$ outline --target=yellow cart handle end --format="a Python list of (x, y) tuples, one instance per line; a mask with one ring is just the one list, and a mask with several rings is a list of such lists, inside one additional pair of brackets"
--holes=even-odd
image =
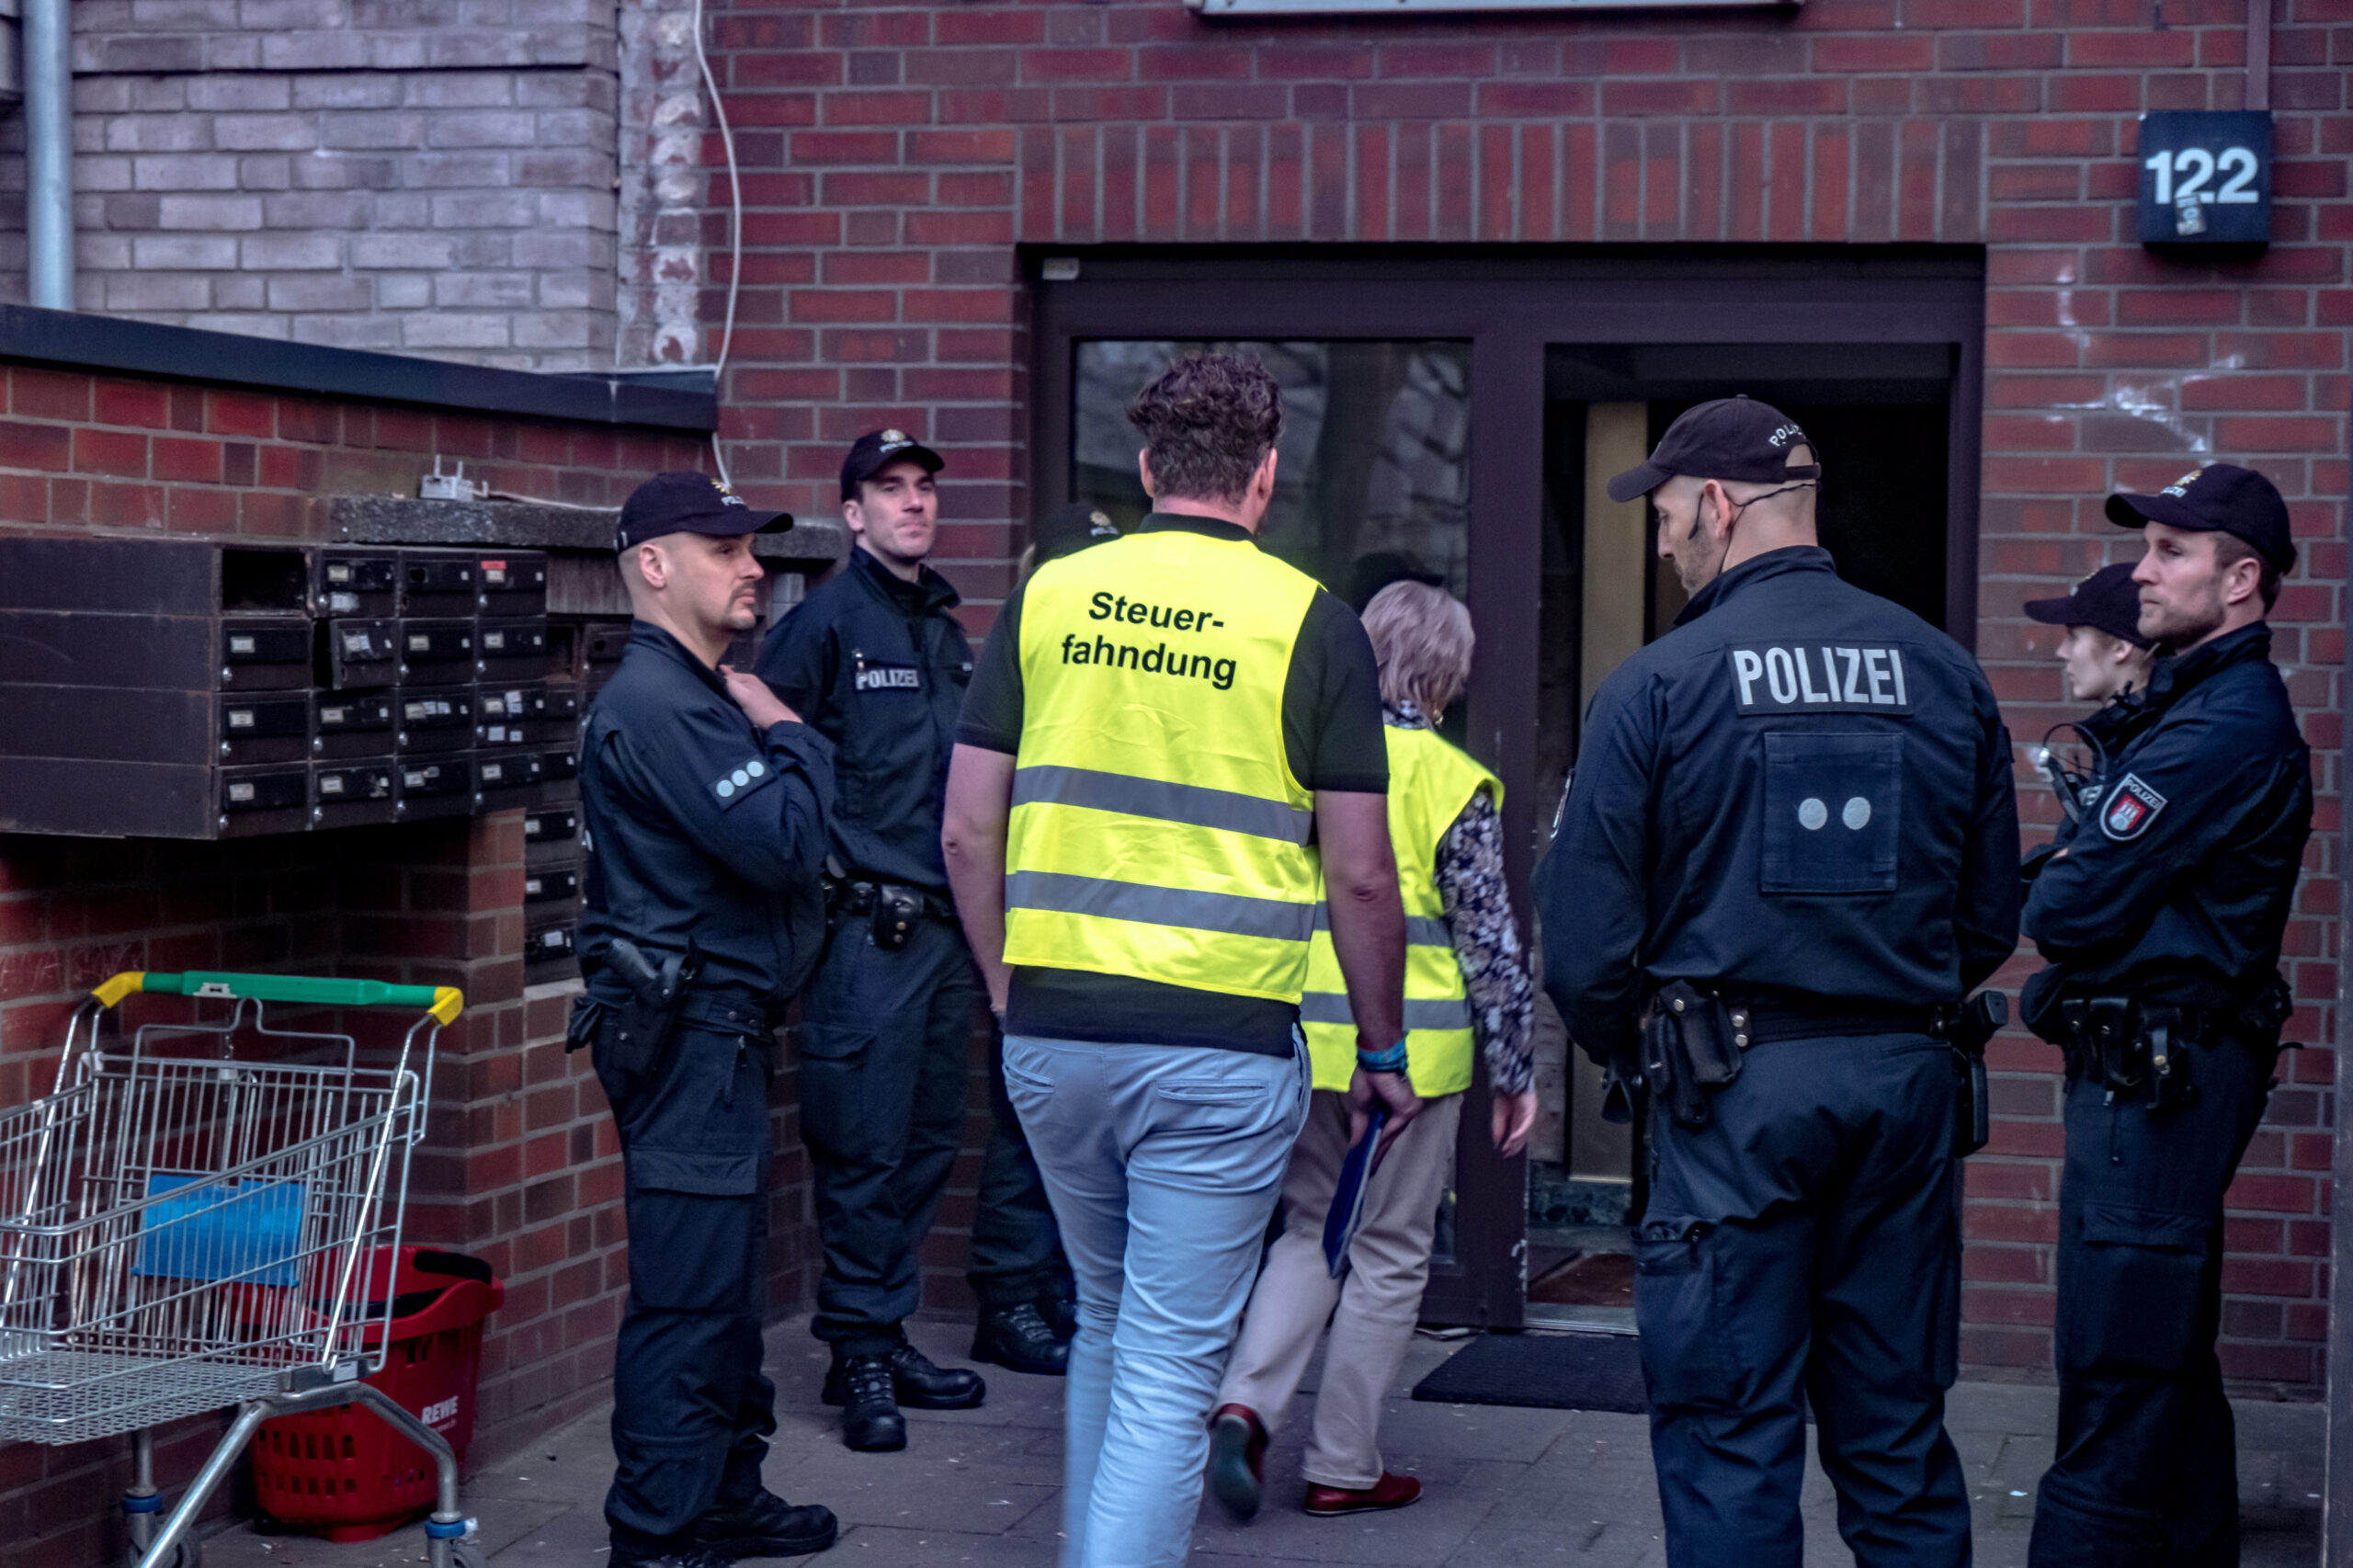
[(145, 971), (120, 971), (93, 990), (92, 994), (100, 1004), (102, 1008), (110, 1009), (118, 1006), (128, 995), (144, 991)]

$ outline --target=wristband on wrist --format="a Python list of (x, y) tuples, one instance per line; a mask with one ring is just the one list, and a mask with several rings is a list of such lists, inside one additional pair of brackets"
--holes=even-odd
[(1408, 1063), (1406, 1042), (1402, 1037), (1394, 1044), (1381, 1051), (1368, 1051), (1359, 1044), (1357, 1054), (1358, 1066), (1368, 1073), (1400, 1074), (1406, 1071)]

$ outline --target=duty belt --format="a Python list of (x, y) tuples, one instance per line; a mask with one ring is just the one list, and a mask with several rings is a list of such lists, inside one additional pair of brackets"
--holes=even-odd
[(1733, 1028), (1750, 1037), (1737, 1042), (1744, 1046), (1793, 1039), (1851, 1037), (1888, 1034), (1940, 1034), (1949, 1010), (1857, 1000), (1762, 998), (1747, 999), (1727, 996)]
[(865, 881), (843, 881), (831, 883), (831, 904), (835, 913), (853, 915), (869, 914), (886, 900), (897, 899), (913, 905), (923, 917), (953, 921), (959, 918), (953, 903), (921, 889), (903, 884)]
[[(1642, 1084), (1678, 1126), (1699, 1128), (1710, 1120), (1709, 1095), (1736, 1081), (1750, 1048), (1775, 1040), (1914, 1034), (1942, 1040), (1953, 1050), (1966, 1072), (1965, 1086), (1956, 1100), (1953, 1148), (1964, 1155), (1984, 1145), (1988, 1131), (1984, 1053), (1986, 1040), (2006, 1022), (2006, 1005), (1999, 993), (1984, 993), (1965, 1005), (1925, 1006), (1798, 995), (1730, 996), (1677, 979), (1652, 994), (1643, 1007), (1639, 1067)], [(1612, 1090), (1622, 1091), (1626, 1078), (1621, 1067), (1612, 1066)], [(1613, 1101), (1605, 1096), (1605, 1117)]]
[(2066, 997), (2057, 1005), (2066, 1039), (2062, 1042), (2069, 1082), (2088, 1076), (2112, 1096), (2144, 1093), (2153, 1110), (2188, 1103), (2196, 1092), (2191, 1074), (2191, 1047), (2210, 1050), (2235, 1041), (2268, 1047), (2292, 1009), (2292, 998), (2284, 982), (2275, 977), (2245, 1008), (2219, 1008), (2152, 1003), (2130, 995)]
[(919, 888), (896, 883), (829, 878), (827, 884), (831, 916), (837, 917), (869, 916), (873, 943), (885, 952), (904, 948), (918, 921), (931, 918), (954, 924), (959, 918), (953, 903)]

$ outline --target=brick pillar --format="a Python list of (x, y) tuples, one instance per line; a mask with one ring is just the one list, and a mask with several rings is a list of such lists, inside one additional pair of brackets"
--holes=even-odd
[(466, 1014), (442, 1036), (426, 1138), (413, 1165), (407, 1222), (410, 1240), (472, 1253), (487, 1260), (507, 1290), (485, 1337), (476, 1446), (485, 1455), (591, 1408), (603, 1398), (626, 1280), (617, 1139), (585, 1054), (567, 1055), (561, 1047), (570, 985), (525, 987), (522, 966), (524, 846), (521, 812), (508, 811), (470, 819), (379, 831), (345, 872), (342, 919), (347, 970), (418, 983), (456, 983), (467, 994)]

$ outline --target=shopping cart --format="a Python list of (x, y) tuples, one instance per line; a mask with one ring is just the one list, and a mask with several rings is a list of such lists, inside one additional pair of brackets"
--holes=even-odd
[[(432, 1568), (471, 1568), (483, 1561), (459, 1504), (457, 1460), (445, 1437), (362, 1379), (381, 1367), (396, 1293), (381, 1260), (398, 1256), (410, 1150), (424, 1135), (438, 1032), (463, 1008), (459, 990), (366, 981), (245, 974), (127, 972), (108, 981), (73, 1013), (53, 1094), (0, 1114), (0, 1440), (61, 1445), (134, 1432), (134, 1483), (122, 1503), (140, 1568), (197, 1568), (193, 1521), (262, 1422), (271, 1416), (360, 1403), (435, 1457), (438, 1503), (426, 1526)], [(153, 1427), (233, 1405), (237, 1416), (167, 1519), (153, 1482)], [(398, 1043), (364, 1053), (352, 1035), (269, 1027), (265, 1005), (423, 1009)], [(142, 1024), (128, 1041), (99, 1028), (108, 1012), (135, 992), (229, 1000), (225, 1022)], [(269, 1060), (238, 1055), (241, 1039)]]

